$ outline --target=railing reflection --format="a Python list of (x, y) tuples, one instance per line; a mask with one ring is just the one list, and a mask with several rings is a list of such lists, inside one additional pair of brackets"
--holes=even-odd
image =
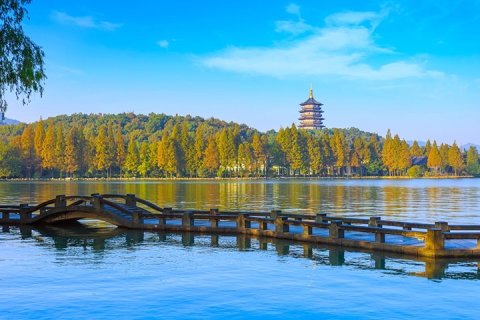
[(2, 225), (2, 233), (18, 234), (23, 240), (34, 239), (42, 246), (49, 246), (59, 250), (64, 250), (70, 247), (78, 247), (89, 248), (99, 252), (110, 250), (123, 246), (127, 246), (133, 249), (138, 248), (144, 243), (159, 242), (166, 243), (173, 246), (188, 246), (211, 247), (229, 249), (236, 249), (240, 251), (275, 251), (280, 256), (309, 259), (317, 265), (342, 266), (365, 270), (379, 270), (390, 275), (423, 277), (434, 280), (451, 279), (459, 279), (480, 280), (480, 259), (446, 259), (414, 258), (397, 254), (372, 252), (357, 250), (346, 250), (336, 246), (320, 245), (309, 244), (279, 239), (265, 238), (258, 238), (245, 235), (210, 235), (190, 233), (150, 232), (117, 228), (110, 228), (86, 227), (80, 224), (68, 227), (47, 226), (40, 228), (26, 225), (16, 226)]

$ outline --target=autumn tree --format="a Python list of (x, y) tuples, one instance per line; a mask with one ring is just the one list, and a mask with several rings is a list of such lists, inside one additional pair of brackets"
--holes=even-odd
[(458, 170), (460, 170), (464, 167), (464, 163), (462, 154), (459, 148), (456, 143), (456, 141), (455, 140), (453, 144), (450, 148), (448, 152), (448, 163), (454, 170), (454, 174), (457, 175)]
[(50, 120), (48, 126), (45, 136), (45, 138), (42, 144), (42, 151), (41, 155), (42, 159), (42, 167), (45, 169), (54, 169), (56, 164), (55, 152), (56, 140), (56, 132), (55, 127), (52, 120)]
[(415, 139), (410, 149), (410, 154), (413, 156), (423, 156), (424, 154), (424, 152)]
[(208, 138), (207, 143), (206, 150), (205, 148), (204, 166), (209, 172), (211, 176), (213, 175), (214, 171), (218, 169), (220, 163), (219, 159), (219, 155), (214, 136), (211, 134)]
[(428, 156), (427, 167), (434, 169), (434, 175), (438, 174), (438, 170), (441, 166), (442, 165), (442, 161), (437, 145), (436, 141), (434, 141), (432, 145)]

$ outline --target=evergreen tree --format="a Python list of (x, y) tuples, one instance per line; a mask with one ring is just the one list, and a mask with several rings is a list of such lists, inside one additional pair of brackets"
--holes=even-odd
[(204, 156), (205, 148), (205, 143), (202, 123), (200, 123), (196, 129), (194, 149), (195, 149), (194, 160), (195, 176), (198, 177), (198, 175), (199, 171), (203, 171)]
[(100, 171), (107, 170), (110, 166), (110, 154), (108, 149), (107, 130), (106, 126), (104, 124), (100, 126), (95, 142), (95, 151), (94, 164), (96, 169)]
[(410, 154), (413, 156), (422, 156), (424, 155), (424, 151), (420, 147), (417, 141), (415, 139), (410, 149)]
[(71, 176), (73, 173), (79, 169), (79, 160), (78, 156), (79, 156), (78, 150), (79, 146), (79, 136), (77, 127), (72, 127), (69, 132), (66, 138), (65, 143), (65, 167), (67, 176)]
[(125, 142), (122, 133), (122, 129), (120, 124), (118, 124), (115, 136), (115, 152), (116, 150), (115, 159), (115, 163), (116, 165), (119, 169), (120, 178), (122, 178), (122, 168), (123, 168), (126, 157)]
[(136, 142), (134, 138), (133, 134), (131, 134), (127, 149), (127, 153), (124, 168), (125, 166), (125, 169), (130, 175), (134, 177), (137, 175), (140, 163), (139, 154)]
[(399, 170), (404, 170), (402, 171), (406, 172), (407, 168), (411, 167), (412, 163), (412, 159), (410, 153), (409, 147), (406, 141), (402, 139), (401, 143), (399, 157), (398, 166)]
[(39, 168), (40, 170), (40, 174), (41, 176), (41, 171), (43, 167), (42, 164), (42, 159), (43, 144), (45, 137), (45, 129), (44, 124), (42, 118), (40, 118), (40, 119), (37, 123), (35, 129), (35, 133), (34, 142), (36, 158), (36, 164)]
[(115, 134), (114, 136), (112, 121), (109, 121), (108, 125), (107, 134), (107, 140), (106, 142), (107, 146), (106, 150), (107, 160), (107, 168), (109, 171), (109, 175), (111, 178), (112, 174), (112, 168), (115, 164), (116, 160), (116, 152), (117, 154), (115, 139)]
[(454, 174), (457, 175), (458, 170), (462, 169), (464, 165), (462, 154), (460, 150), (455, 141), (451, 147), (448, 152), (448, 163), (454, 170)]
[(185, 159), (185, 170), (187, 174), (191, 177), (195, 174), (195, 150), (194, 139), (190, 136), (187, 125), (187, 122), (183, 122), (181, 129), (181, 146)]
[(42, 167), (45, 169), (54, 169), (56, 164), (55, 152), (56, 140), (56, 132), (55, 127), (53, 124), (53, 120), (50, 120), (46, 134), (42, 146), (42, 154), (41, 152), (42, 160)]
[(32, 124), (28, 124), (24, 130), (21, 137), (21, 158), (25, 165), (26, 174), (27, 178), (30, 178), (31, 169), (34, 165), (36, 161), (35, 147), (34, 142), (35, 132)]
[(434, 171), (435, 175), (438, 174), (438, 169), (442, 166), (442, 161), (437, 145), (435, 140), (429, 152), (428, 160), (427, 163), (427, 167), (428, 167), (435, 170)]
[(63, 131), (63, 127), (61, 123), (59, 123), (57, 129), (56, 139), (55, 146), (55, 167), (59, 170), (59, 174), (60, 178), (62, 177), (62, 173), (65, 169), (65, 139)]
[(139, 154), (139, 162), (140, 164), (138, 168), (138, 172), (140, 173), (143, 178), (147, 177), (152, 168), (150, 157), (151, 157), (150, 153), (150, 149), (147, 143), (143, 142), (140, 147)]
[(310, 162), (309, 164), (310, 166), (311, 172), (316, 175), (320, 175), (320, 173), (323, 168), (323, 161), (322, 148), (320, 143), (320, 139), (317, 138), (313, 136), (310, 136), (307, 141), (308, 145), (309, 158)]
[(442, 164), (441, 165), (441, 171), (443, 172), (447, 172), (448, 162), (449, 164), (448, 158), (448, 154), (449, 148), (448, 144), (441, 143), (443, 144), (440, 145), (439, 152)]
[(204, 166), (209, 172), (211, 176), (214, 174), (214, 170), (217, 170), (220, 164), (219, 157), (219, 153), (216, 144), (215, 139), (213, 135), (209, 135), (207, 142), (207, 145), (205, 151), (204, 162)]
[(480, 172), (479, 157), (477, 148), (473, 146), (470, 146), (467, 153), (467, 158), (466, 169), (467, 173), (471, 174), (472, 175), (476, 175), (480, 174)]
[(430, 140), (427, 140), (425, 147), (424, 157), (425, 156), (427, 156), (428, 158), (432, 145), (431, 147), (431, 143)]

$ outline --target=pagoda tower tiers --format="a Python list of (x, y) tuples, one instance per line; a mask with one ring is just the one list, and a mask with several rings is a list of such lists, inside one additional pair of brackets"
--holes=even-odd
[(324, 126), (322, 121), (325, 119), (322, 116), (323, 111), (321, 107), (323, 104), (319, 102), (314, 99), (313, 94), (312, 86), (310, 86), (310, 94), (309, 99), (299, 105), (302, 106), (300, 111), (301, 117), (299, 118), (300, 122), (299, 129), (322, 129)]

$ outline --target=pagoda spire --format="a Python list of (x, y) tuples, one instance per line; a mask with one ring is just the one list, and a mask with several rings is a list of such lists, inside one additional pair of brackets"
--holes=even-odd
[(313, 98), (313, 93), (312, 82), (310, 85), (310, 93), (309, 98)]

